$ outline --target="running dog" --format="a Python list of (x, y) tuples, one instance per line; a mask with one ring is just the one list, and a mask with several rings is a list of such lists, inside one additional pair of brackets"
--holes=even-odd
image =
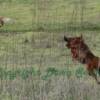
[(82, 35), (79, 37), (68, 37), (64, 36), (64, 40), (68, 43), (66, 44), (67, 48), (69, 48), (70, 49), (72, 54), (72, 58), (80, 62), (81, 63), (86, 65), (87, 67), (88, 74), (93, 77), (94, 77), (98, 84), (100, 84), (100, 83), (97, 78), (97, 76), (95, 72), (96, 71), (98, 71), (99, 75), (100, 73), (100, 58), (94, 55), (91, 51), (86, 43), (85, 43), (83, 38)]

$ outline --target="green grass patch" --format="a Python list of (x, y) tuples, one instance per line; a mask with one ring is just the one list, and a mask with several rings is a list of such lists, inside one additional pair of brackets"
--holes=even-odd
[[(73, 70), (70, 70), (66, 68), (61, 70), (54, 68), (47, 68), (45, 71), (41, 72), (40, 72), (39, 68), (38, 70), (33, 67), (29, 67), (31, 68), (19, 68), (12, 70), (14, 69), (10, 70), (4, 68), (0, 68), (0, 79), (5, 80), (13, 80), (19, 77), (24, 80), (25, 80), (31, 76), (33, 77), (38, 76), (42, 77), (41, 78), (41, 79), (46, 80), (50, 79), (51, 78), (53, 77), (51, 76), (56, 76), (54, 77), (59, 76), (65, 76), (69, 78), (74, 75), (72, 71)], [(83, 68), (77, 68), (75, 72), (75, 76), (78, 78), (82, 78), (85, 74), (86, 76), (86, 73)]]

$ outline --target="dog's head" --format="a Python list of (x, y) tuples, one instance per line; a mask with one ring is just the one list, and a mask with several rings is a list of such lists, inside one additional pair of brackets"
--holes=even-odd
[(74, 48), (80, 45), (80, 44), (83, 40), (83, 36), (82, 35), (78, 37), (68, 37), (64, 36), (64, 41), (68, 42), (67, 43), (66, 46), (71, 49), (72, 48)]

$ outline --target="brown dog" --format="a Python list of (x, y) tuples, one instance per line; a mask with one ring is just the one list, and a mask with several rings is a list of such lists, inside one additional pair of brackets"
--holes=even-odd
[(82, 36), (78, 37), (69, 37), (69, 38), (65, 36), (64, 35), (64, 40), (68, 43), (66, 45), (70, 50), (71, 48), (72, 57), (76, 60), (83, 64), (86, 64), (87, 65), (87, 69), (89, 74), (90, 75), (95, 78), (95, 81), (96, 79), (97, 83), (100, 83), (97, 78), (97, 76), (95, 72), (95, 70), (99, 70), (99, 75), (100, 73), (100, 58), (96, 56), (92, 53), (87, 45), (84, 41)]

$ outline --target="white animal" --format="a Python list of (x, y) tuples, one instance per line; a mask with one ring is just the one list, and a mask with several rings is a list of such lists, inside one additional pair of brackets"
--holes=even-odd
[(6, 24), (14, 24), (15, 22), (15, 20), (11, 18), (4, 17), (0, 16), (0, 27), (1, 27)]

